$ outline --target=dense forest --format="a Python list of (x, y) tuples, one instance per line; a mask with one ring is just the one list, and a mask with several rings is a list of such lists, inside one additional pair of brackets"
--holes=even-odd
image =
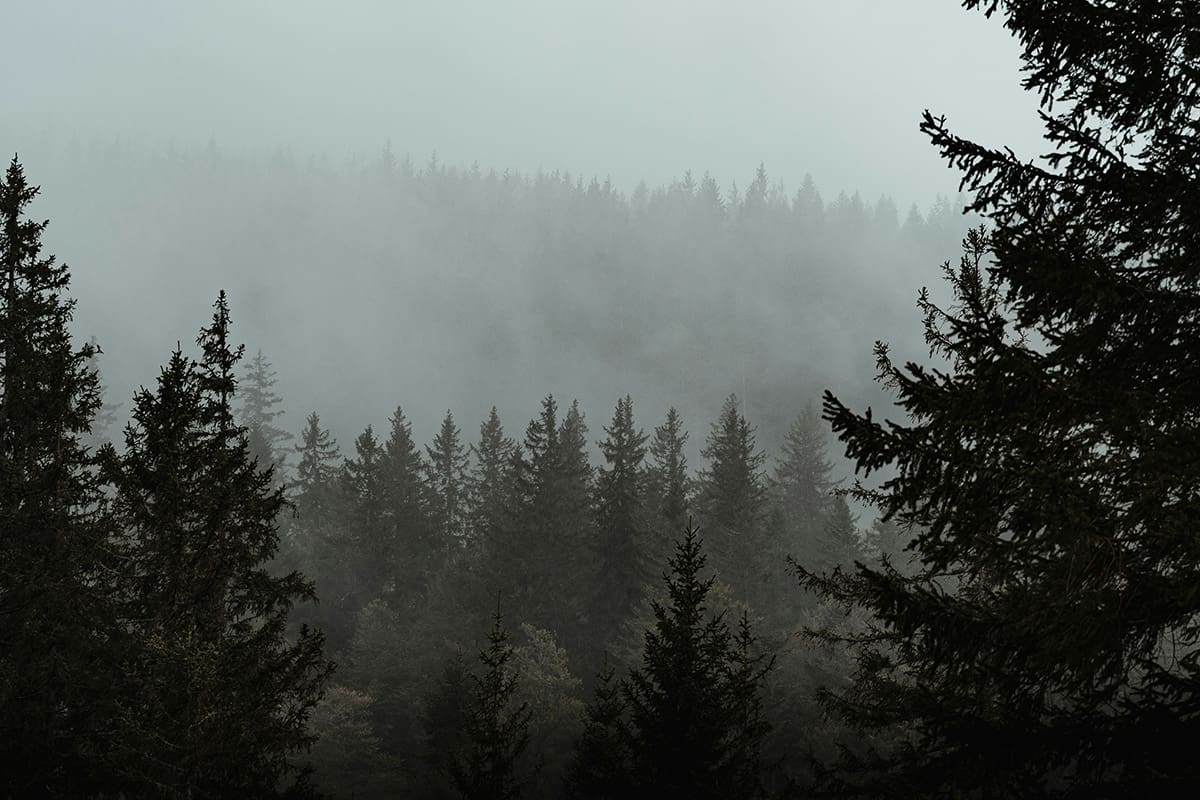
[[(847, 797), (1189, 797), (1196, 791), (1200, 684), (1200, 458), (1198, 208), (1200, 29), (1185, 2), (965, 2), (1002, 21), (1022, 45), (1026, 88), (1040, 93), (1049, 154), (1036, 163), (962, 138), (927, 111), (920, 129), (962, 178), (967, 217), (947, 200), (925, 215), (843, 194), (827, 205), (809, 180), (790, 196), (761, 169), (744, 190), (721, 190), (707, 175), (625, 197), (609, 184), (557, 175), (520, 176), (393, 159), (341, 167), (203, 153), (139, 155), (126, 149), (67, 146), (57, 163), (91, 173), (77, 206), (107, 199), (76, 241), (95, 244), (105, 274), (79, 295), (112, 305), (106, 325), (80, 326), (78, 275), (48, 253), (51, 225), (30, 214), (40, 193), (14, 156), (0, 187), (0, 797), (706, 798)], [(843, 350), (912, 314), (910, 281), (932, 253), (943, 263), (944, 284), (916, 296), (924, 340), (874, 344), (875, 379), (893, 404), (891, 421), (859, 408), (880, 399)], [(171, 286), (160, 308), (131, 306), (123, 285)], [(159, 344), (157, 375), (125, 375), (144, 358), (119, 354)], [(162, 205), (148, 176), (186, 186), (187, 202)], [(300, 342), (270, 340), (281, 315), (303, 321)], [(414, 412), (441, 419), (426, 437), (414, 432)], [(423, 368), (386, 377), (418, 356)]]

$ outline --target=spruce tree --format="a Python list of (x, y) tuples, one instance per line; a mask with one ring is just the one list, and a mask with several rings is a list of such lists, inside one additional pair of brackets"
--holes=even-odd
[(100, 486), (85, 442), (101, 402), (99, 380), (91, 361), (97, 351), (91, 345), (75, 348), (69, 329), (73, 308), (68, 267), (42, 252), (41, 237), (48, 223), (26, 219), (27, 208), (37, 195), (14, 156), (0, 183), (0, 764), (0, 795), (17, 797), (41, 794), (72, 795), (95, 792), (112, 744), (106, 734), (114, 692), (109, 679), (117, 674), (111, 656), (123, 646), (111, 623), (114, 616), (112, 574), (117, 544), (111, 539)]
[(456, 548), (464, 545), (467, 529), (467, 453), (461, 442), (461, 431), (455, 423), (452, 413), (447, 410), (440, 429), (431, 446), (427, 446), (427, 480), (433, 500), (432, 521), (438, 539)]
[(497, 546), (495, 540), (503, 524), (505, 513), (513, 488), (513, 455), (517, 444), (505, 435), (497, 410), (493, 405), (487, 419), (481, 424), (479, 442), (471, 447), (474, 461), (469, 480), (470, 509), (469, 513), (472, 544), (485, 551)]
[(390, 522), (385, 481), (385, 453), (370, 425), (355, 439), (355, 458), (345, 460), (340, 478), (341, 490), (348, 506), (345, 520), (348, 558), (354, 565), (353, 573), (357, 579), (352, 587), (347, 587), (348, 594), (344, 601), (352, 615), (349, 624), (353, 627), (353, 615), (373, 600), (391, 591), (400, 563), (398, 548)]
[(325, 635), (327, 654), (336, 661), (346, 650), (353, 630), (354, 616), (358, 609), (353, 602), (359, 577), (355, 572), (356, 560), (352, 555), (354, 545), (345, 517), (348, 509), (340, 482), (342, 456), (328, 429), (322, 427), (317, 413), (313, 412), (307, 418), (295, 451), (297, 458), (296, 477), (291, 486), (291, 497), (296, 514), (288, 529), (291, 538), (284, 541), (297, 552), (292, 562), (300, 565), (315, 584), (319, 603), (297, 610), (297, 619), (315, 624)]
[[(660, 540), (672, 541), (678, 530), (685, 528), (689, 508), (687, 462), (685, 450), (688, 434), (675, 407), (671, 407), (663, 424), (655, 428), (654, 435), (648, 447), (652, 463), (648, 471), (647, 484), (648, 501), (654, 513), (656, 527), (660, 532)], [(658, 555), (665, 557), (669, 551), (665, 546)]]
[(913, 527), (920, 572), (912, 578), (883, 567), (862, 567), (850, 581), (808, 579), (840, 600), (860, 601), (878, 620), (862, 647), (855, 686), (829, 700), (856, 725), (900, 732), (902, 744), (845, 767), (840, 792), (867, 795), (1027, 797), (1182, 797), (1194, 792), (1200, 773), (1192, 744), (1200, 735), (1195, 699), (1200, 695), (1200, 550), (1197, 546), (1200, 420), (1200, 329), (1197, 325), (1200, 158), (1200, 20), (1190, 2), (967, 2), (965, 7), (1003, 13), (1022, 50), (1025, 88), (1038, 93), (1051, 155), (1038, 165), (955, 136), (942, 118), (926, 113), (922, 127), (948, 162), (964, 171), (963, 187), (989, 225), (966, 236), (962, 259), (945, 269), (954, 299), (944, 306), (920, 296), (935, 365), (894, 364), (879, 345), (880, 372), (908, 419), (885, 423), (826, 396), (825, 413), (864, 476), (887, 467), (889, 476), (873, 494), (885, 518)]
[(109, 451), (106, 469), (116, 492), (114, 507), (130, 541), (128, 557), (129, 621), (139, 645), (126, 652), (128, 690), (118, 724), (129, 736), (133, 794), (272, 796), (296, 768), (296, 756), (312, 742), (306, 723), (329, 672), (320, 635), (303, 628), (293, 640), (286, 636), (289, 609), (297, 602), (314, 598), (311, 584), (297, 573), (275, 576), (266, 569), (279, 544), (277, 520), (285, 499), (270, 470), (259, 470), (249, 450), (246, 430), (234, 423), (232, 405), (237, 387), (233, 371), (242, 351), (229, 343), (229, 310), (223, 291), (217, 298), (212, 324), (198, 336), (202, 357), (197, 363), (175, 350), (155, 389), (138, 392), (122, 456)]
[(513, 653), (499, 608), (496, 609), (487, 647), (478, 654), (484, 674), (472, 676), (474, 687), (466, 719), (465, 746), (452, 756), (451, 771), (459, 795), (466, 800), (515, 800), (523, 795), (531, 778), (524, 759), (530, 740), (529, 728), (531, 713), (527, 705), (513, 702), (518, 680), (509, 665)]
[(689, 526), (676, 547), (666, 579), (666, 603), (654, 602), (655, 628), (646, 632), (641, 668), (632, 671), (622, 691), (629, 710), (629, 747), (632, 758), (631, 779), (635, 797), (749, 798), (762, 797), (760, 743), (769, 728), (762, 720), (759, 698), (770, 662), (753, 653), (754, 641), (747, 621), (734, 636), (722, 614), (711, 613), (706, 602), (715, 580), (714, 576), (701, 577), (706, 561), (697, 529)]
[(237, 417), (239, 424), (246, 428), (252, 455), (262, 467), (273, 465), (278, 476), (285, 467), (287, 450), (284, 444), (293, 438), (291, 433), (278, 427), (276, 423), (285, 413), (281, 407), (282, 399), (274, 390), (278, 377), (260, 349), (246, 365), (243, 380), (239, 382), (238, 394), (241, 401)]
[(398, 406), (391, 419), (390, 435), (383, 448), (382, 473), (387, 535), (394, 549), (388, 564), (387, 594), (398, 610), (404, 604), (413, 602), (424, 593), (429, 577), (444, 563), (449, 543), (438, 539), (430, 515), (430, 492), (426, 480), (426, 465), (412, 436), (411, 425)]
[(644, 498), (644, 468), (646, 435), (634, 427), (631, 397), (618, 400), (611, 425), (605, 428), (606, 438), (599, 445), (607, 465), (597, 469), (596, 504), (596, 521), (591, 562), (596, 576), (593, 583), (594, 599), (589, 617), (593, 624), (592, 645), (610, 643), (617, 634), (620, 626), (638, 607), (652, 571)]
[(767, 557), (765, 552), (766, 490), (763, 469), (765, 454), (756, 449), (754, 430), (739, 410), (737, 397), (731, 394), (725, 401), (701, 453), (708, 463), (699, 475), (696, 505), (700, 518), (711, 528), (714, 556), (718, 569), (740, 598), (750, 600), (752, 607), (759, 599)]
[(818, 414), (808, 407), (791, 425), (785, 437), (781, 455), (770, 485), (776, 526), (781, 529), (778, 534), (783, 550), (802, 564), (812, 563), (817, 554), (818, 544), (833, 507), (831, 466), (826, 455), (825, 435)]
[(626, 717), (626, 710), (621, 684), (606, 657), (590, 702), (586, 707), (584, 729), (577, 742), (566, 786), (566, 795), (574, 800), (623, 800), (634, 795), (630, 784), (632, 759), (629, 750), (630, 737)]

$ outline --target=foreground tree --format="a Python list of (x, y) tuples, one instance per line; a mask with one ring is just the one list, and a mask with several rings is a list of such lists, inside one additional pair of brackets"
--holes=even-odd
[(322, 637), (302, 628), (294, 640), (286, 638), (288, 611), (295, 602), (312, 598), (312, 586), (297, 573), (275, 577), (266, 569), (279, 544), (277, 522), (285, 498), (270, 469), (260, 470), (250, 452), (245, 429), (236, 425), (231, 411), (236, 385), (233, 371), (242, 349), (229, 345), (229, 309), (223, 292), (216, 301), (213, 322), (197, 338), (203, 354), (197, 364), (177, 350), (161, 373), (156, 391), (143, 390), (136, 396), (124, 454), (106, 452), (106, 473), (116, 490), (114, 507), (128, 538), (128, 621), (136, 642), (125, 652), (127, 688), (115, 726), (122, 732), (135, 793), (175, 796), (272, 796), (295, 765), (295, 756), (312, 742), (306, 723), (330, 669), (321, 655)]
[(862, 646), (856, 685), (829, 702), (860, 726), (909, 729), (899, 745), (845, 766), (842, 790), (871, 796), (1106, 797), (1183, 797), (1200, 781), (1200, 765), (1190, 744), (1200, 738), (1200, 594), (1200, 539), (1200, 458), (1200, 271), (1200, 176), (1200, 19), (1188, 2), (967, 2), (968, 8), (1002, 9), (1023, 50), (1026, 88), (1039, 92), (1052, 154), (1043, 166), (958, 138), (928, 112), (922, 126), (945, 158), (958, 167), (992, 229), (971, 232), (957, 268), (946, 267), (954, 301), (943, 308), (922, 293), (928, 342), (945, 363), (933, 367), (892, 365), (885, 346), (878, 346), (880, 372), (910, 419), (885, 425), (826, 396), (825, 413), (864, 475), (888, 466), (896, 471), (873, 496), (886, 518), (912, 526), (921, 570), (911, 579), (889, 568), (860, 568), (850, 581), (807, 579), (836, 598), (863, 603), (879, 621)]
[(98, 481), (84, 443), (101, 402), (99, 380), (90, 362), (96, 351), (92, 346), (74, 347), (68, 327), (75, 302), (66, 298), (70, 280), (68, 267), (41, 253), (41, 236), (47, 225), (23, 217), (36, 194), (15, 157), (0, 182), (0, 764), (0, 796), (27, 796), (43, 793), (70, 795), (94, 791), (100, 757), (110, 749), (103, 733), (111, 708), (113, 666), (110, 660), (112, 601), (108, 554), (112, 552)]

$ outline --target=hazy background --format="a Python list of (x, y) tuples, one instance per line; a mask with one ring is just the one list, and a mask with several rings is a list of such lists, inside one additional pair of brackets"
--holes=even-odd
[[(640, 425), (657, 425), (668, 404), (680, 405), (697, 446), (729, 390), (744, 394), (770, 448), (790, 416), (828, 385), (853, 399), (870, 398), (871, 341), (898, 338), (920, 355), (915, 293), (955, 251), (956, 229), (899, 249), (886, 235), (865, 251), (860, 230), (825, 228), (795, 246), (792, 218), (778, 214), (755, 235), (743, 226), (722, 240), (723, 252), (692, 252), (700, 222), (668, 223), (635, 207), (638, 183), (655, 190), (709, 171), (726, 196), (746, 189), (762, 162), (779, 197), (791, 197), (808, 173), (829, 204), (858, 192), (869, 210), (886, 194), (902, 221), (913, 203), (926, 215), (958, 182), (916, 130), (923, 107), (946, 114), (959, 132), (1033, 156), (1040, 152), (1034, 98), (1018, 89), (1017, 47), (996, 21), (963, 12), (955, 2), (536, 2), (173, 3), (118, 1), (8, 4), (0, 73), (9, 76), (0, 110), (0, 150), (19, 155), (44, 195), (33, 213), (52, 218), (47, 245), (75, 268), (78, 332), (100, 336), (115, 400), (151, 379), (176, 340), (191, 341), (219, 287), (231, 290), (238, 336), (271, 358), (279, 372), (292, 430), (315, 407), (332, 424), (344, 448), (368, 421), (379, 429), (398, 402), (410, 412), (418, 439), (427, 441), (446, 407), (454, 409), (469, 439), (487, 406), (498, 403), (510, 434), (518, 435), (546, 392), (583, 401), (595, 439), (619, 394), (632, 393)], [(480, 189), (490, 170), (536, 184), (540, 173), (579, 190), (608, 177), (616, 223), (546, 204), (558, 189)], [(648, 270), (658, 275), (647, 315), (670, 307), (661, 324), (621, 317), (650, 288), (627, 285)], [(383, 148), (416, 166), (389, 188), (377, 180)], [(609, 252), (617, 253), (625, 293), (597, 291)], [(574, 344), (559, 328), (587, 319)], [(659, 229), (674, 231), (652, 246), (642, 240)], [(768, 275), (795, 277), (784, 292)], [(605, 338), (615, 325), (630, 335)]]

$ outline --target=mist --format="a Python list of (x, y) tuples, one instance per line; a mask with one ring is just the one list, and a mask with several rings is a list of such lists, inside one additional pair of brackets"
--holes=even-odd
[[(611, 700), (620, 747), (652, 749), (652, 726), (677, 724), (646, 686), (666, 687), (672, 619), (706, 620), (678, 652), (724, 747), (750, 741), (716, 782), (722, 797), (785, 796), (818, 780), (813, 762), (870, 743), (825, 713), (817, 689), (848, 685), (859, 668), (849, 652), (804, 638), (817, 626), (863, 633), (875, 622), (812, 577), (876, 567), (901, 582), (916, 575), (917, 523), (884, 517), (875, 489), (898, 473), (885, 458), (865, 469), (830, 432), (840, 403), (906, 424), (895, 385), (881, 385), (876, 342), (887, 342), (893, 362), (956, 363), (923, 323), (919, 292), (946, 310), (963, 300), (942, 266), (981, 256), (984, 218), (965, 212), (973, 198), (919, 128), (923, 110), (948, 118), (957, 134), (1035, 161), (1047, 148), (1016, 40), (996, 21), (946, 2), (548, 3), (171, 3), (33, 3), (5, 9), (0, 149), (10, 157), (8, 214), (51, 222), (30, 235), (69, 268), (71, 308), (54, 292), (44, 305), (80, 351), (52, 363), (74, 365), (73, 435), (99, 559), (70, 590), (113, 584), (113, 601), (56, 634), (73, 643), (103, 629), (113, 642), (97, 693), (118, 699), (95, 715), (128, 726), (127, 754), (96, 767), (84, 796), (101, 796), (113, 786), (167, 786), (179, 796), (224, 796), (243, 762), (217, 745), (229, 734), (210, 720), (244, 713), (243, 742), (268, 742), (279, 769), (236, 783), (241, 796), (270, 793), (311, 765), (316, 789), (333, 797), (475, 797), (497, 788), (464, 765), (492, 746), (517, 797), (633, 796), (578, 789), (606, 758), (598, 720)], [(275, 657), (294, 671), (290, 696), (258, 697), (239, 680)], [(643, 778), (671, 756), (624, 753)], [(104, 401), (93, 407), (88, 374), (72, 357), (97, 368)], [(41, 192), (26, 209), (17, 190), (26, 176)]]

